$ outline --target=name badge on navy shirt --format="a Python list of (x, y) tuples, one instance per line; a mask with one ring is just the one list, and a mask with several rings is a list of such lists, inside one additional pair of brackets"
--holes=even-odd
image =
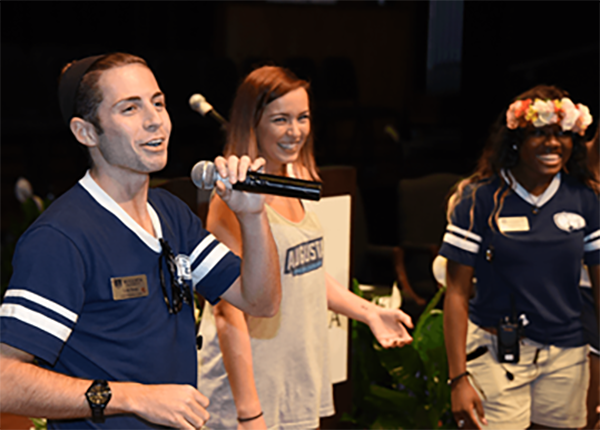
[(529, 231), (530, 229), (528, 218), (524, 216), (520, 217), (502, 217), (498, 219), (498, 227), (502, 233), (513, 232), (522, 232)]
[(147, 296), (148, 294), (148, 287), (146, 275), (145, 274), (131, 276), (114, 278), (110, 279), (112, 288), (113, 300), (122, 300)]

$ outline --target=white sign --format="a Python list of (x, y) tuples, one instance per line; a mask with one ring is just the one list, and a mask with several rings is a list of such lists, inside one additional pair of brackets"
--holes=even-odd
[[(315, 211), (323, 228), (325, 240), (324, 265), (325, 271), (345, 287), (349, 286), (350, 267), (351, 209), (351, 199), (349, 195), (324, 197), (315, 206)], [(348, 318), (344, 316), (329, 311), (328, 325), (329, 329), (329, 349), (332, 383), (339, 383), (347, 380), (348, 341)]]

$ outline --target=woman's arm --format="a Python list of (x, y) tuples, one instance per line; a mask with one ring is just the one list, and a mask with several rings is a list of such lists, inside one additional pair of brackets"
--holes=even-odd
[[(468, 321), (468, 303), (472, 287), (472, 279), (474, 271), (472, 267), (463, 265), (448, 259), (446, 280), (447, 286), (444, 304), (444, 335), (448, 359), (450, 380), (466, 373), (466, 345)], [(465, 423), (464, 428), (480, 428), (473, 410), (475, 409), (481, 420), (485, 423), (483, 407), (478, 395), (470, 384), (467, 376), (462, 376), (451, 385), (452, 411), (457, 422), (463, 420)]]
[(330, 275), (326, 273), (326, 283), (328, 308), (334, 312), (342, 314), (348, 317), (362, 322), (368, 325), (380, 344), (385, 348), (396, 347), (400, 347), (412, 342), (412, 338), (408, 333), (405, 326), (412, 328), (413, 326), (411, 318), (399, 309), (385, 309), (370, 302), (358, 296), (342, 286)]
[[(249, 333), (244, 313), (226, 301), (222, 301), (213, 307), (218, 337), (224, 364), (228, 377), (235, 403), (238, 417), (243, 418), (254, 417), (262, 411), (255, 384), (253, 369), (252, 353)], [(211, 202), (207, 220), (207, 229), (213, 233), (218, 239), (238, 255), (242, 255), (242, 236), (238, 222), (235, 216), (219, 196), (215, 196)], [(261, 429), (266, 428), (263, 416), (256, 419), (238, 424), (238, 429)]]
[[(214, 308), (214, 313), (218, 337), (224, 364), (228, 377), (237, 411), (237, 417), (248, 418), (258, 416), (262, 411), (255, 384), (253, 369), (253, 362), (250, 337), (244, 313), (225, 301), (221, 301)], [(254, 420), (240, 423), (237, 429), (261, 429), (266, 428), (263, 416)]]

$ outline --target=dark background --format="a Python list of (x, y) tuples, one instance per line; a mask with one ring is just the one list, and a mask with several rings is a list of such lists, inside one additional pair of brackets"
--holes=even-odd
[[(1, 2), (2, 31), (1, 50), (1, 243), (12, 243), (11, 229), (24, 215), (13, 193), (17, 177), (29, 178), (36, 194), (44, 198), (59, 196), (83, 176), (88, 165), (83, 152), (60, 118), (56, 95), (57, 79), (61, 69), (68, 61), (111, 51), (129, 52), (146, 58), (165, 94), (173, 125), (168, 166), (156, 178), (186, 177), (197, 160), (212, 159), (221, 152), (223, 134), (216, 122), (190, 111), (187, 100), (199, 91), (226, 117), (239, 80), (256, 65), (269, 61), (289, 67), (313, 85), (317, 163), (321, 166), (354, 165), (366, 216), (369, 242), (382, 245), (398, 245), (396, 190), (400, 180), (441, 172), (468, 176), (481, 151), (491, 123), (516, 95), (539, 83), (554, 84), (569, 90), (574, 102), (588, 104), (595, 119), (588, 135), (594, 133), (599, 112), (599, 2), (554, 1), (512, 2), (466, 1), (461, 20), (446, 19), (442, 28), (431, 26), (430, 11), (448, 11), (446, 2), (373, 1), (306, 2)], [(452, 65), (460, 83), (456, 91), (436, 92), (428, 88), (427, 56), (431, 48), (430, 29), (443, 35), (436, 48), (462, 35), (459, 60)], [(350, 389), (335, 396), (347, 406)]]
[(60, 118), (56, 96), (56, 82), (60, 69), (70, 60), (109, 51), (122, 51), (138, 54), (149, 62), (166, 94), (173, 125), (169, 163), (159, 177), (187, 176), (196, 160), (215, 158), (224, 140), (217, 124), (191, 111), (186, 104), (190, 95), (199, 91), (226, 117), (233, 94), (240, 79), (256, 64), (268, 60), (291, 67), (313, 83), (317, 162), (321, 165), (354, 165), (366, 210), (370, 238), (373, 243), (395, 244), (395, 190), (399, 180), (440, 171), (468, 175), (482, 148), (490, 124), (514, 96), (538, 83), (556, 84), (570, 91), (573, 101), (587, 104), (597, 119), (599, 102), (599, 2), (465, 2), (462, 26), (462, 55), (460, 63), (460, 91), (448, 94), (433, 94), (426, 89), (426, 67), (430, 2), (368, 1), (323, 3), (254, 2), (2, 2), (1, 221), (3, 240), (9, 224), (22, 215), (12, 189), (18, 176), (29, 178), (38, 196), (59, 196), (85, 173), (86, 159)]

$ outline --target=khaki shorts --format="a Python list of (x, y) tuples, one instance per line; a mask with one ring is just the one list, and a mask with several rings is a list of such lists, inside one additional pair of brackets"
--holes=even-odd
[[(520, 359), (518, 364), (498, 363), (496, 337), (469, 321), (467, 340), (467, 354), (474, 351), (481, 346), (486, 346), (489, 350), (482, 355), (467, 362), (467, 369), (470, 373), (470, 382), (481, 397), (488, 426), (481, 424), (482, 428), (523, 429), (529, 427), (531, 422), (545, 426), (563, 428), (576, 428), (585, 425), (586, 409), (585, 400), (589, 381), (588, 346), (565, 348), (540, 344), (526, 338), (521, 340), (520, 349)], [(514, 379), (508, 379), (511, 373)]]

